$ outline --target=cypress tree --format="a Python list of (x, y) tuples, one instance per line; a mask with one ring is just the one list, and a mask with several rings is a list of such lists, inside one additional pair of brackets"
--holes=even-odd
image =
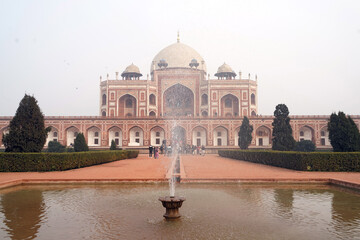
[(10, 123), (10, 129), (8, 134), (4, 135), (3, 142), (6, 148), (5, 152), (40, 152), (43, 148), (47, 138), (47, 134), (50, 130), (50, 128), (45, 128), (44, 117), (37, 103), (37, 100), (32, 96), (26, 94), (21, 101), (14, 117)]
[(78, 134), (74, 142), (74, 151), (76, 152), (89, 151), (89, 149), (84, 137), (83, 133), (78, 133)]
[(248, 118), (245, 116), (242, 122), (239, 133), (238, 134), (239, 138), (238, 141), (238, 146), (242, 149), (248, 149), (248, 146), (251, 144), (252, 138), (253, 125), (252, 127), (249, 123), (249, 122)]
[(272, 142), (273, 140), (272, 149), (274, 150), (285, 151), (289, 151), (294, 149), (296, 143), (292, 135), (292, 129), (290, 124), (289, 111), (286, 105), (284, 104), (278, 104), (275, 109), (274, 114), (275, 117), (272, 124), (273, 128), (273, 132), (272, 135), (273, 137)]
[(360, 151), (360, 134), (358, 129), (356, 125), (350, 116), (346, 117), (345, 113), (339, 111), (338, 114), (334, 113), (331, 114), (330, 119), (328, 123), (329, 138), (334, 152), (347, 152)]
[(110, 150), (117, 150), (117, 147), (114, 139), (113, 141), (112, 139), (111, 143)]

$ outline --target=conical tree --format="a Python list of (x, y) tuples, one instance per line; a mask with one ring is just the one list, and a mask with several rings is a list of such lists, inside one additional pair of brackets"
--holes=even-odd
[(239, 138), (238, 141), (238, 146), (242, 149), (248, 149), (248, 146), (251, 144), (252, 138), (253, 125), (252, 127), (249, 123), (249, 122), (248, 118), (245, 116), (242, 122), (239, 133), (238, 134)]
[(272, 124), (273, 128), (273, 132), (272, 134), (273, 138), (272, 149), (274, 150), (285, 151), (289, 151), (294, 149), (296, 143), (292, 135), (292, 129), (290, 124), (289, 111), (286, 105), (284, 104), (278, 104), (275, 109), (274, 114), (275, 117)]
[(117, 147), (114, 139), (113, 141), (112, 139), (111, 143), (110, 150), (117, 150)]
[(24, 98), (21, 101), (14, 117), (10, 123), (10, 129), (8, 134), (4, 135), (3, 142), (6, 148), (5, 152), (40, 152), (43, 148), (47, 138), (47, 134), (50, 130), (50, 128), (45, 128), (44, 117), (37, 103), (37, 100), (32, 96), (25, 94)]
[(359, 131), (356, 125), (349, 115), (347, 118), (344, 112), (338, 112), (338, 114), (335, 113), (331, 114), (330, 119), (328, 124), (329, 138), (334, 152), (345, 152), (360, 151), (360, 136)]
[(74, 142), (74, 151), (76, 152), (89, 151), (89, 149), (84, 137), (83, 133), (78, 133), (78, 134)]

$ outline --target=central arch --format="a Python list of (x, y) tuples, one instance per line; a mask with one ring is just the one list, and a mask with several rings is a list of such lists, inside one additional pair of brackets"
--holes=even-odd
[(194, 95), (192, 91), (188, 88), (180, 84), (177, 84), (167, 89), (164, 93), (164, 115), (171, 116), (185, 116), (194, 115)]
[(224, 116), (228, 117), (233, 116), (238, 116), (239, 114), (239, 101), (237, 97), (231, 94), (228, 94), (221, 98), (221, 115)]
[(126, 116), (127, 117), (132, 117), (137, 116), (137, 110), (136, 112), (137, 106), (137, 102), (135, 97), (129, 94), (126, 94), (120, 98), (119, 101), (119, 116), (122, 117)]
[(179, 126), (177, 126), (172, 129), (172, 144), (175, 145), (183, 146), (186, 145), (186, 131), (183, 127)]

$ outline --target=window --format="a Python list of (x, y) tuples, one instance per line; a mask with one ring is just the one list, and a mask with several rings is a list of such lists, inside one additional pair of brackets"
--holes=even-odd
[(217, 140), (217, 145), (220, 146), (222, 145), (222, 140), (223, 139), (219, 138)]
[(53, 137), (58, 137), (58, 133), (57, 132), (53, 132)]
[(95, 132), (94, 135), (95, 137), (99, 137), (99, 132)]
[(140, 136), (140, 132), (135, 132), (135, 136), (138, 137)]
[(232, 100), (230, 98), (226, 98), (228, 99), (225, 99), (225, 107), (227, 108), (231, 108), (232, 106)]
[(106, 94), (103, 94), (102, 97), (102, 105), (106, 105)]
[(251, 104), (254, 105), (256, 104), (255, 95), (256, 94), (251, 94)]
[(115, 137), (119, 137), (119, 132), (115, 132)]
[(115, 144), (118, 145), (119, 145), (119, 139), (115, 139)]
[(156, 137), (160, 137), (160, 132), (156, 132)]
[(159, 145), (160, 143), (160, 139), (158, 137), (156, 140), (156, 145)]
[(106, 112), (104, 110), (102, 113), (102, 116), (106, 116)]
[(300, 141), (303, 141), (304, 139), (305, 138), (300, 138)]
[(97, 144), (99, 143), (99, 139), (94, 139), (94, 144), (98, 145)]
[(324, 146), (325, 146), (325, 139), (323, 138), (321, 138), (321, 145)]
[(321, 136), (324, 137), (325, 135), (325, 131), (321, 131)]
[(53, 139), (54, 142), (57, 142), (57, 139)]
[(156, 101), (154, 93), (153, 95), (152, 93), (149, 97), (149, 104), (152, 105), (156, 105)]
[(208, 103), (208, 96), (205, 94), (203, 94), (201, 100), (201, 105), (207, 105)]
[(126, 102), (126, 108), (132, 108), (133, 104), (131, 99), (127, 99)]
[(300, 131), (300, 136), (304, 136), (304, 132), (302, 131)]
[(197, 132), (197, 137), (201, 137), (201, 132)]
[(221, 132), (217, 132), (217, 136), (220, 137), (221, 137)]
[(135, 141), (136, 143), (140, 143), (140, 139), (138, 138), (136, 138)]
[(263, 138), (259, 138), (259, 146), (263, 146)]

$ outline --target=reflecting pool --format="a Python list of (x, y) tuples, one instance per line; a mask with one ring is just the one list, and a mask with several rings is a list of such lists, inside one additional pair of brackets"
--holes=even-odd
[(21, 186), (0, 190), (0, 239), (160, 239), (328, 239), (360, 239), (360, 193), (327, 185), (279, 185), (237, 184), (200, 184), (190, 183), (177, 185), (177, 195), (187, 197), (181, 209), (182, 218), (177, 221), (165, 221), (163, 217), (164, 209), (157, 198), (168, 195), (168, 185), (160, 183), (134, 184), (122, 184), (42, 185)]

